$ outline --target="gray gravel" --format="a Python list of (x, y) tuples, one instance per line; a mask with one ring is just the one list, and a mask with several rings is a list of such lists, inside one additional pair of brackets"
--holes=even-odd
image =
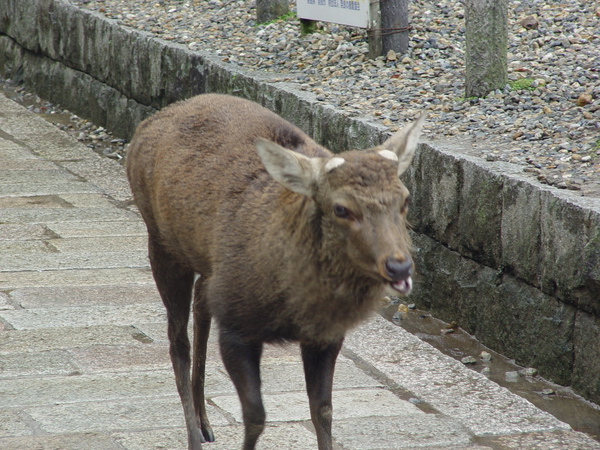
[[(509, 85), (483, 99), (464, 99), (464, 7), (459, 0), (412, 0), (408, 6), (411, 17), (410, 48), (406, 55), (388, 55), (372, 60), (367, 59), (367, 31), (333, 24), (320, 23), (317, 33), (301, 36), (297, 19), (292, 17), (269, 24), (256, 25), (255, 2), (251, 0), (70, 0), (75, 3), (113, 19), (126, 26), (151, 33), (163, 39), (185, 44), (192, 50), (199, 49), (219, 55), (223, 61), (253, 70), (273, 72), (352, 115), (371, 116), (392, 131), (424, 110), (429, 112), (424, 136), (430, 139), (464, 140), (465, 152), (492, 161), (505, 161), (525, 165), (524, 170), (536, 173), (541, 181), (558, 187), (579, 190), (582, 195), (600, 196), (600, 4), (593, 0), (535, 0), (511, 1), (509, 7)], [(526, 89), (515, 88), (514, 81), (528, 79)]]

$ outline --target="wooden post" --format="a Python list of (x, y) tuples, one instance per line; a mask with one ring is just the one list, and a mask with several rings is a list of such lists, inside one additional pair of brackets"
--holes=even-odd
[(380, 6), (381, 14), (382, 42), (382, 55), (387, 54), (389, 50), (402, 54), (406, 53), (408, 49), (409, 37), (408, 29), (409, 25), (408, 8), (408, 0), (381, 0)]
[(368, 30), (369, 58), (374, 59), (382, 55), (381, 19), (380, 2), (379, 0), (371, 0), (370, 7), (370, 24)]
[(465, 0), (466, 42), (466, 64), (465, 97), (483, 97), (493, 90), (504, 88), (508, 80), (507, 69), (508, 17), (508, 0)]
[(272, 21), (284, 15), (289, 12), (289, 0), (256, 0), (256, 5), (257, 23), (264, 23)]

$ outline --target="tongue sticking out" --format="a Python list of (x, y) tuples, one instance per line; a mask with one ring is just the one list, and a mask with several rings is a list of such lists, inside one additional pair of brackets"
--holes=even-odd
[(413, 278), (409, 277), (407, 279), (394, 282), (391, 283), (391, 287), (396, 291), (404, 295), (408, 295), (412, 289), (412, 279)]

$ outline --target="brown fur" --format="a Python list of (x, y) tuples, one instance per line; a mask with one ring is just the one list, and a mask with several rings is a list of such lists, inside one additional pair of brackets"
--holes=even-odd
[[(246, 431), (244, 448), (253, 448), (264, 423), (257, 367), (263, 342), (300, 341), (303, 351), (313, 421), (317, 430), (319, 448), (331, 448), (331, 381), (335, 360), (346, 331), (361, 321), (375, 308), (390, 282), (410, 276), (410, 243), (405, 224), (407, 191), (397, 176), (410, 163), (420, 128), (420, 122), (372, 150), (340, 153), (346, 162), (327, 172), (323, 166), (334, 156), (292, 125), (255, 103), (222, 95), (202, 95), (168, 107), (140, 124), (128, 153), (127, 172), (136, 201), (149, 231), (150, 259), (159, 290), (167, 309), (173, 363), (186, 417), (191, 448), (201, 448), (196, 421), (200, 423), (204, 439), (213, 439), (204, 408), (203, 388), (205, 348), (211, 316), (219, 325), (222, 356), (242, 401)], [(318, 158), (313, 162), (300, 156), (300, 189), (284, 175), (276, 181), (265, 167), (281, 168), (268, 157), (259, 158), (260, 142), (260, 137), (305, 156)], [(194, 272), (199, 275), (194, 295), (195, 337), (193, 394), (189, 388), (189, 344), (186, 331)], [(352, 219), (336, 217), (334, 207), (341, 204), (353, 213)], [(378, 152), (385, 147), (398, 153), (401, 163), (381, 156)], [(390, 260), (403, 267), (395, 272), (388, 269)], [(252, 370), (249, 376), (240, 360), (246, 358)], [(275, 145), (265, 144), (278, 157), (280, 151)], [(324, 388), (325, 394), (310, 394), (320, 386)], [(195, 410), (190, 406), (190, 396), (194, 396)]]

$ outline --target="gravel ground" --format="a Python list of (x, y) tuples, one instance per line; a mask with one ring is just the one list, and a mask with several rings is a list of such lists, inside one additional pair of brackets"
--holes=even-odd
[(255, 1), (248, 0), (69, 0), (73, 3), (100, 13), (126, 26), (151, 33), (163, 39), (185, 44), (192, 50), (198, 49), (219, 55), (223, 61), (253, 70), (273, 72), (351, 115), (369, 116), (394, 130), (424, 110), (429, 112), (424, 134), (429, 139), (459, 140), (464, 142), (465, 153), (480, 156), (490, 161), (506, 161), (523, 165), (525, 170), (535, 173), (541, 182), (578, 191), (583, 195), (600, 197), (600, 4), (595, 0), (535, 0), (509, 1), (509, 85), (483, 99), (464, 99), (464, 8), (460, 0), (413, 0), (408, 4), (411, 17), (410, 48), (406, 55), (390, 54), (372, 61), (367, 58), (368, 45), (365, 30), (320, 22), (317, 32), (302, 36), (294, 16), (267, 24), (256, 25)]

